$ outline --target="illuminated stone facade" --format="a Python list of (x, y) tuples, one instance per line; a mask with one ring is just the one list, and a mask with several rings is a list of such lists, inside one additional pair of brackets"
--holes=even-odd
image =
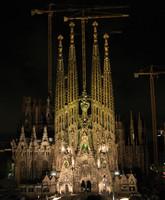
[[(76, 53), (74, 39), (74, 22), (70, 23), (70, 41), (68, 63), (68, 71), (67, 76), (64, 72), (62, 36), (58, 36), (59, 44), (59, 51), (56, 78), (55, 95), (55, 105), (53, 110), (48, 97), (47, 106), (43, 108), (39, 105), (37, 106), (35, 101), (31, 105), (31, 99), (25, 98), (24, 103), (24, 121), (25, 130), (29, 131), (33, 124), (37, 125), (32, 128), (31, 139), (26, 139), (24, 128), (22, 127), (20, 138), (18, 142), (12, 141), (13, 159), (15, 163), (15, 173), (19, 184), (27, 180), (42, 180), (43, 185), (42, 189), (45, 193), (49, 187), (49, 192), (53, 194), (56, 191), (61, 193), (70, 192), (81, 192), (85, 190), (96, 192), (112, 192), (114, 187), (114, 192), (137, 192), (137, 187), (136, 180), (133, 174), (118, 176), (114, 175), (115, 170), (120, 169), (121, 173), (126, 168), (130, 169), (138, 167), (145, 171), (144, 162), (144, 142), (142, 138), (143, 131), (142, 124), (139, 124), (138, 135), (135, 139), (132, 115), (131, 116), (130, 136), (131, 140), (127, 144), (124, 135), (124, 130), (120, 121), (115, 119), (114, 102), (108, 42), (109, 35), (104, 34), (104, 56), (103, 73), (101, 73), (101, 68), (97, 35), (97, 22), (93, 22), (94, 34), (91, 73), (91, 96), (88, 96), (84, 88), (81, 97), (79, 95), (77, 66), (76, 61)], [(44, 123), (48, 126), (44, 126), (42, 138), (38, 139), (36, 134), (36, 130), (41, 131)], [(47, 136), (54, 129), (54, 137), (51, 138)], [(41, 119), (41, 113), (46, 117)], [(137, 161), (133, 160), (135, 155)], [(51, 122), (54, 118), (54, 123)], [(139, 117), (139, 123), (141, 122)]]

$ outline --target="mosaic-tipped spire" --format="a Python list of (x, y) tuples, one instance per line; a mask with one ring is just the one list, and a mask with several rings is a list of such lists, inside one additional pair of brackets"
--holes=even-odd
[(58, 61), (58, 65), (57, 70), (59, 71), (63, 71), (64, 70), (63, 63), (63, 55), (62, 54), (63, 48), (62, 44), (63, 36), (61, 35), (58, 36), (59, 44), (59, 49), (58, 47), (59, 52)]
[(75, 23), (73, 22), (72, 21), (69, 25), (71, 29), (70, 36), (70, 43), (74, 45), (74, 31)]
[(94, 43), (97, 43), (98, 39), (97, 38), (97, 28), (98, 24), (95, 20), (92, 25), (93, 25), (94, 29)]
[(108, 43), (109, 35), (108, 34), (104, 34), (103, 38), (105, 39), (104, 50), (105, 48), (105, 57), (108, 57), (109, 55), (109, 50)]

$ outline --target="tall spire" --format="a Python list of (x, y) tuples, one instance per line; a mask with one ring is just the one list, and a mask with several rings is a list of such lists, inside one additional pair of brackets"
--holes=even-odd
[(50, 100), (50, 97), (48, 95), (47, 101), (46, 112), (46, 116), (47, 122), (50, 118), (51, 112)]
[(68, 25), (71, 27), (70, 40), (70, 45), (73, 46), (74, 46), (74, 30), (75, 24), (76, 23), (72, 22)]
[(138, 140), (140, 145), (144, 144), (143, 143), (143, 140), (142, 136), (143, 130), (142, 122), (140, 114), (140, 111), (138, 114)]
[(25, 137), (24, 126), (21, 127), (21, 132), (19, 142), (25, 142), (26, 141)]
[(36, 127), (33, 125), (31, 137), (32, 140), (36, 140), (37, 138), (36, 131)]
[(62, 44), (63, 36), (61, 35), (58, 36), (59, 43), (59, 47), (58, 50), (59, 48), (59, 53), (58, 64), (57, 71), (63, 71), (64, 70), (63, 63), (63, 55), (62, 54), (63, 48)]
[(72, 21), (69, 25), (71, 29), (70, 36), (70, 45), (69, 50), (68, 67), (68, 89), (67, 93), (68, 99), (67, 99), (69, 104), (70, 103), (77, 99), (78, 97), (78, 86), (77, 73), (76, 56), (74, 40), (74, 27), (75, 25)]
[(61, 35), (58, 36), (59, 44), (59, 51), (58, 60), (57, 69), (56, 90), (55, 105), (55, 109), (56, 111), (64, 107), (65, 103), (65, 86), (64, 71), (63, 56), (62, 54), (63, 48), (62, 44), (63, 36)]
[(91, 86), (92, 100), (99, 101), (100, 103), (102, 102), (101, 87), (101, 75), (100, 58), (98, 45), (97, 32), (97, 28), (98, 24), (96, 21), (92, 24), (94, 28), (94, 36), (93, 34), (94, 38), (93, 49), (92, 61), (92, 65), (91, 82)]
[(131, 141), (131, 144), (135, 144), (135, 136), (134, 127), (134, 123), (132, 113), (132, 111), (130, 111), (130, 135), (131, 139), (130, 137)]
[(62, 126), (62, 122), (61, 117), (62, 119), (62, 114), (61, 109), (63, 109), (65, 105), (66, 101), (65, 90), (65, 80), (64, 71), (63, 54), (62, 55), (63, 48), (62, 44), (63, 36), (61, 35), (58, 36), (59, 44), (59, 49), (58, 47), (59, 53), (58, 57), (57, 72), (56, 80), (55, 97), (55, 119), (54, 117), (55, 125), (55, 134), (61, 131)]
[[(82, 19), (81, 21), (82, 35), (82, 70), (83, 74), (82, 72), (83, 76), (83, 91), (87, 90), (86, 89), (86, 54), (85, 39), (85, 19)], [(84, 17), (84, 10), (82, 14), (83, 14)]]
[(48, 138), (47, 127), (45, 125), (44, 128), (42, 139), (42, 142), (48, 142)]
[(109, 52), (108, 41), (109, 35), (107, 34), (104, 35), (105, 42), (104, 47), (105, 51), (104, 60), (104, 66), (103, 83), (103, 102), (104, 106), (112, 110), (113, 112), (114, 110), (114, 105), (113, 88), (112, 83), (111, 70), (110, 65)]

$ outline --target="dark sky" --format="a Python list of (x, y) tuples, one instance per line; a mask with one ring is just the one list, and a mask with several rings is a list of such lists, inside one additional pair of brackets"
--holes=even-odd
[[(63, 6), (75, 7), (117, 5), (125, 4), (131, 6), (127, 10), (130, 15), (129, 19), (103, 20), (99, 20), (99, 29), (100, 51), (103, 51), (103, 41), (102, 37), (105, 32), (109, 33), (113, 30), (121, 30), (123, 34), (110, 36), (110, 53), (114, 91), (115, 101), (115, 111), (120, 114), (123, 120), (128, 120), (130, 110), (143, 112), (145, 118), (149, 127), (151, 123), (150, 94), (149, 87), (149, 77), (141, 77), (138, 79), (134, 79), (133, 73), (138, 71), (153, 64), (160, 66), (165, 66), (165, 34), (164, 25), (165, 15), (163, 3), (157, 1), (152, 4), (152, 1), (144, 3), (144, 0), (130, 1), (112, 1), (108, 0), (82, 1), (62, 1), (51, 1)], [(1, 93), (0, 104), (0, 139), (2, 140), (16, 136), (16, 122), (21, 112), (23, 96), (30, 96), (40, 98), (47, 95), (47, 17), (43, 15), (31, 16), (31, 9), (38, 8), (40, 9), (46, 6), (50, 1), (46, 0), (39, 0), (17, 1), (7, 0), (0, 3), (0, 44), (1, 48), (0, 69), (0, 89)], [(165, 87), (165, 75), (160, 75), (158, 79), (155, 79), (156, 99), (158, 128), (162, 128), (163, 123), (165, 120), (165, 108), (164, 104), (165, 100), (164, 85)], [(53, 44), (54, 50), (54, 65), (56, 64), (57, 42), (57, 35), (64, 34), (64, 54), (67, 55), (68, 43), (68, 24), (62, 21), (64, 14), (59, 14), (54, 20), (54, 27), (55, 32)], [(88, 21), (87, 26), (87, 43), (92, 45), (92, 26), (91, 28), (92, 21)], [(81, 39), (79, 22), (76, 22), (75, 37), (78, 42)], [(90, 68), (90, 56), (88, 56), (88, 68)], [(157, 70), (165, 71), (165, 67), (161, 67)], [(91, 49), (88, 47), (89, 52), (86, 54), (91, 55)], [(81, 54), (77, 54), (77, 58), (81, 58)], [(76, 46), (77, 48), (81, 45), (77, 42)], [(67, 63), (67, 58), (65, 57), (65, 63)]]

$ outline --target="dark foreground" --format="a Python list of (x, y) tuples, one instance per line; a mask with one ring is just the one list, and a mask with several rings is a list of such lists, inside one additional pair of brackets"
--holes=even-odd
[[(16, 181), (15, 181), (11, 179), (1, 179), (0, 182), (0, 200), (30, 200), (30, 198), (29, 198), (24, 195), (20, 194), (17, 190), (16, 185)], [(77, 194), (71, 194), (63, 195), (61, 198), (61, 200), (113, 200), (112, 196), (112, 194), (105, 194), (87, 193), (81, 193)], [(165, 195), (165, 191), (162, 191), (158, 193), (157, 192), (149, 191), (145, 193), (142, 193), (141, 196), (133, 196), (129, 197), (129, 200), (164, 200)], [(36, 198), (32, 200), (36, 200), (52, 200), (54, 199), (49, 197), (48, 199), (46, 197), (46, 196), (42, 198)], [(125, 195), (120, 196), (116, 194), (115, 193), (115, 198), (114, 200), (119, 200), (124, 197), (128, 197)]]

